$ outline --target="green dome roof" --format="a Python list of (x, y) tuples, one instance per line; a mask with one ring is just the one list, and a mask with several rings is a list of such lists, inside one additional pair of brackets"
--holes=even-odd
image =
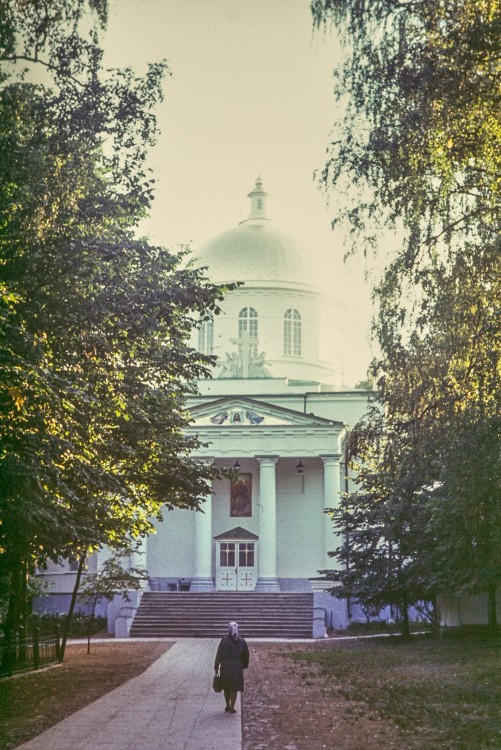
[(246, 282), (273, 282), (305, 284), (316, 284), (314, 272), (300, 243), (287, 233), (277, 228), (274, 222), (266, 216), (266, 194), (262, 189), (262, 181), (258, 177), (255, 189), (249, 194), (252, 204), (250, 217), (235, 228), (221, 233), (202, 246), (198, 255), (204, 266), (208, 266), (209, 274), (213, 280), (220, 283), (241, 281)]
[(219, 234), (201, 248), (200, 257), (204, 265), (208, 265), (211, 277), (220, 282), (241, 281), (274, 281), (308, 283), (308, 276), (306, 259), (299, 245), (288, 235), (272, 226), (268, 222), (247, 222), (234, 229)]

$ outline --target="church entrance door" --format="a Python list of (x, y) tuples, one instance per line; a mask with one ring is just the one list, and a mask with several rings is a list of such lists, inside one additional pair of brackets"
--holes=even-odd
[(253, 541), (230, 541), (222, 540), (217, 542), (218, 547), (217, 551), (216, 584), (218, 591), (251, 591), (255, 588), (257, 577), (257, 569), (256, 560), (257, 544)]

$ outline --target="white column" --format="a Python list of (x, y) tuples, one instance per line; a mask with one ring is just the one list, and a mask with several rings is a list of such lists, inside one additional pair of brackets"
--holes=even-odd
[[(324, 465), (324, 509), (331, 508), (338, 508), (340, 504), (341, 494), (340, 462), (341, 458), (340, 454), (320, 456)], [(325, 567), (331, 569), (338, 567), (337, 561), (330, 557), (327, 553), (337, 550), (342, 543), (342, 535), (335, 532), (333, 525), (332, 519), (328, 513), (324, 513), (324, 551)]]
[(277, 575), (276, 509), (276, 464), (279, 456), (257, 456), (260, 468), (259, 513), (258, 579), (256, 585), (256, 592), (275, 592), (280, 590)]
[[(114, 605), (118, 605), (119, 609), (119, 615), (115, 617), (113, 626), (115, 637), (129, 637), (131, 626), (142, 598), (143, 590), (149, 590), (149, 585), (147, 580), (141, 582), (141, 587), (137, 590), (128, 590), (127, 595), (127, 599), (121, 594), (116, 594), (113, 600)], [(146, 571), (147, 536), (136, 540), (134, 540), (135, 548), (128, 556), (128, 569), (130, 570), (134, 568)], [(124, 565), (127, 564), (124, 557)]]
[(195, 511), (195, 567), (194, 576), (191, 583), (190, 591), (215, 591), (214, 581), (212, 575), (212, 496), (208, 495), (200, 505), (200, 510)]
[[(129, 568), (136, 568), (142, 570), (147, 570), (147, 537), (141, 537), (137, 542), (136, 548), (129, 556)], [(146, 585), (146, 580), (140, 585), (143, 589)]]

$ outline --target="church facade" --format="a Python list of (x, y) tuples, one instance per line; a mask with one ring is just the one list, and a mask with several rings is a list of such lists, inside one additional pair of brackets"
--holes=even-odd
[(199, 513), (176, 509), (168, 513), (145, 545), (144, 556), (152, 590), (177, 588), (192, 591), (314, 592), (316, 605), (325, 612), (324, 625), (341, 627), (347, 625), (350, 615), (345, 601), (339, 601), (326, 593), (327, 584), (319, 572), (334, 565), (329, 553), (341, 543), (325, 510), (337, 506), (342, 492), (350, 491), (343, 458), (348, 427), (357, 423), (367, 407), (367, 392), (341, 389), (332, 351), (336, 350), (335, 303), (321, 290), (313, 260), (297, 240), (281, 230), (268, 215), (267, 196), (259, 176), (250, 194), (250, 216), (234, 228), (220, 234), (200, 248), (198, 259), (216, 283), (244, 282), (224, 299), (222, 314), (202, 325), (193, 342), (202, 352), (218, 356), (212, 379), (199, 383), (199, 395), (189, 402), (193, 422), (188, 431), (196, 433), (205, 445), (193, 458), (214, 462), (217, 467), (234, 468), (235, 478), (216, 480)]
[[(324, 614), (317, 635), (330, 626), (345, 627), (351, 617), (347, 603), (329, 596), (319, 571), (334, 566), (329, 553), (341, 543), (325, 510), (337, 506), (342, 492), (350, 491), (344, 463), (344, 450), (347, 432), (361, 417), (367, 406), (367, 392), (341, 388), (332, 352), (336, 350), (335, 303), (321, 290), (312, 259), (297, 241), (281, 230), (267, 214), (267, 194), (259, 177), (250, 193), (250, 216), (236, 227), (215, 237), (199, 250), (199, 262), (218, 283), (244, 282), (225, 297), (222, 314), (202, 324), (192, 342), (201, 351), (218, 357), (212, 378), (199, 383), (199, 394), (188, 403), (193, 420), (188, 432), (195, 432), (205, 446), (193, 458), (234, 470), (233, 478), (215, 481), (199, 512), (179, 509), (167, 512), (137, 553), (131, 556), (130, 566), (144, 566), (148, 572), (148, 588), (153, 591), (182, 590), (196, 592), (240, 591), (267, 592), (314, 592), (316, 607)], [(121, 635), (128, 633), (137, 601), (125, 611), (116, 603), (109, 608), (109, 628)], [(63, 567), (49, 571), (54, 596), (70, 592), (73, 574)], [(92, 564), (99, 567), (99, 557)]]

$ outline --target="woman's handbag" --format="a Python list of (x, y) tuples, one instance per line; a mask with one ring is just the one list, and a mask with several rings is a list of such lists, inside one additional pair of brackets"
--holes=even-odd
[(220, 676), (216, 674), (213, 679), (213, 688), (216, 693), (218, 693), (222, 692), (222, 689), (221, 680)]

